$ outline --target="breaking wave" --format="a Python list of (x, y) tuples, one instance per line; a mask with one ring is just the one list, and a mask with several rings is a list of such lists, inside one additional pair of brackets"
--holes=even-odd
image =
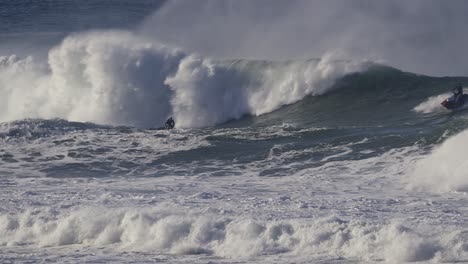
[(466, 148), (466, 143), (468, 139), (468, 130), (466, 130), (448, 139), (442, 144), (434, 149), (432, 153), (417, 162), (410, 179), (410, 187), (416, 189), (423, 189), (436, 192), (440, 192), (457, 191), (468, 192), (468, 180), (466, 177), (466, 171), (468, 167), (468, 151)]
[(367, 63), (343, 61), (337, 61), (333, 54), (327, 54), (320, 60), (280, 63), (269, 63), (253, 71), (250, 64), (219, 62), (155, 43), (128, 32), (118, 31), (80, 33), (67, 37), (60, 45), (50, 50), (47, 64), (30, 57), (22, 59), (15, 56), (0, 57), (0, 121), (7, 121), (29, 118), (61, 118), (74, 121), (129, 125), (140, 127), (152, 127), (161, 125), (169, 115), (173, 115), (177, 120), (178, 127), (200, 127), (214, 125), (246, 115), (261, 115), (272, 111), (284, 105), (296, 102), (308, 95), (317, 95), (326, 93), (337, 79), (347, 74), (363, 70), (367, 67)]
[(201, 215), (193, 212), (184, 213), (166, 209), (103, 210), (98, 208), (85, 208), (64, 214), (55, 214), (43, 211), (39, 212), (30, 211), (14, 215), (0, 215), (0, 246), (32, 245), (42, 247), (60, 246), (78, 244), (94, 247), (111, 246), (118, 250), (147, 251), (181, 255), (194, 254), (206, 254), (230, 258), (248, 257), (275, 254), (288, 254), (292, 256), (318, 256), (324, 254), (368, 261), (384, 260), (392, 262), (423, 261), (431, 260), (446, 261), (466, 257), (466, 234), (462, 231), (435, 233), (429, 231), (422, 227), (413, 228), (397, 223), (382, 225), (371, 224), (360, 221), (347, 221), (334, 217), (311, 220), (306, 219), (263, 221), (246, 218), (233, 218)]

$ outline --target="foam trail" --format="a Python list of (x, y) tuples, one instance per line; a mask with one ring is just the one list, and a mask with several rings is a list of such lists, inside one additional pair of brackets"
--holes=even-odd
[(415, 107), (414, 106), (414, 111), (421, 113), (427, 114), (429, 113), (440, 112), (446, 109), (441, 106), (441, 102), (450, 97), (450, 94), (442, 94), (436, 96), (430, 97), (424, 102)]
[(446, 109), (445, 108), (441, 106), (441, 102), (453, 95), (452, 94), (446, 93), (445, 94), (441, 94), (436, 96), (430, 97), (424, 102), (420, 104), (413, 109), (417, 112), (418, 112), (426, 114), (431, 113), (444, 111)]
[(468, 179), (465, 174), (468, 170), (468, 151), (466, 147), (466, 143), (468, 140), (468, 131), (465, 131), (448, 139), (439, 147), (434, 150), (430, 155), (417, 162), (414, 170), (409, 181), (409, 187), (417, 189), (424, 189), (436, 192), (459, 191), (468, 192)]
[(66, 38), (61, 44), (50, 51), (48, 63), (39, 63), (30, 58), (22, 60), (13, 56), (0, 58), (0, 90), (2, 110), (0, 114), (0, 121), (7, 121), (25, 118), (61, 118), (69, 120), (110, 124), (121, 124), (142, 127), (152, 127), (161, 125), (170, 114), (175, 116), (178, 127), (201, 127), (215, 125), (247, 114), (260, 115), (273, 111), (284, 105), (296, 102), (308, 95), (320, 95), (332, 88), (335, 80), (347, 74), (362, 70), (367, 67), (367, 63), (343, 61), (338, 61), (333, 53), (327, 54), (319, 61), (294, 62), (277, 65), (270, 63), (254, 72), (248, 68), (239, 68), (164, 46), (128, 32), (120, 31), (107, 31), (73, 35)]

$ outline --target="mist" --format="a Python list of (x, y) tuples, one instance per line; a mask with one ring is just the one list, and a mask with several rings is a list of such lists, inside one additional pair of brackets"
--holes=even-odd
[(189, 51), (216, 58), (239, 58), (275, 60), (320, 58), (324, 53), (337, 52), (343, 55), (343, 59), (371, 59), (408, 71), (436, 76), (451, 75), (461, 75), (468, 76), (468, 69), (465, 65), (468, 58), (468, 54), (465, 50), (468, 45), (468, 38), (466, 33), (468, 2), (461, 0), (444, 1), (426, 0), (386, 0), (382, 1), (362, 0), (345, 1), (341, 0), (293, 0), (289, 1), (275, 0), (218, 0), (184, 1), (173, 0), (168, 2), (145, 21), (140, 28), (140, 32), (166, 44), (174, 45)]

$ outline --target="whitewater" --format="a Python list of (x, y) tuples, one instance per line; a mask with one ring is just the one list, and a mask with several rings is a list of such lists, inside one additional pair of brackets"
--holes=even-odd
[[(118, 1), (112, 7), (104, 0), (77, 5), (72, 1), (64, 1), (53, 8), (45, 2), (30, 4), (0, 3), (5, 27), (0, 26), (0, 238), (0, 263), (155, 263), (459, 263), (468, 261), (467, 160), (468, 116), (466, 111), (450, 112), (440, 105), (456, 84), (468, 87), (468, 77), (436, 77), (404, 71), (371, 57), (351, 56), (339, 49), (330, 49), (317, 56), (288, 59), (211, 56), (189, 41), (177, 41), (160, 28), (178, 29), (168, 18), (180, 11), (181, 1)], [(161, 130), (168, 116), (174, 118), (177, 127), (172, 130)], [(188, 33), (182, 37), (198, 41), (196, 36)], [(31, 16), (32, 23), (24, 22), (22, 16)], [(153, 26), (161, 35), (150, 33)]]

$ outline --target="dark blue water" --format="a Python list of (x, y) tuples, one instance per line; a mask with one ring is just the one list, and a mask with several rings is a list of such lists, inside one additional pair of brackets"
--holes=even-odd
[(147, 16), (158, 9), (165, 2), (161, 0), (141, 0), (137, 1), (123, 0), (106, 0), (102, 1), (88, 0), (46, 0), (42, 1), (26, 0), (5, 0), (0, 2), (0, 33), (4, 34), (9, 33), (44, 33), (73, 32), (93, 29), (112, 28), (129, 29), (133, 28), (143, 20)]
[(18, 54), (25, 55), (35, 54), (37, 56), (46, 57), (49, 48), (57, 44), (70, 33), (101, 29), (135, 29), (146, 17), (150, 15), (163, 5), (164, 0), (143, 0), (139, 1), (123, 0), (109, 0), (105, 1), (85, 0), (47, 0), (43, 1), (27, 0), (1, 0), (0, 5), (0, 55)]

